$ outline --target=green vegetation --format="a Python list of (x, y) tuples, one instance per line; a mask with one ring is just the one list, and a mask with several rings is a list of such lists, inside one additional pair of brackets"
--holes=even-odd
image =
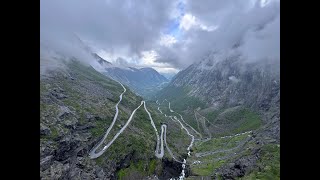
[(140, 177), (151, 175), (155, 173), (155, 171), (158, 161), (154, 159), (150, 160), (152, 161), (145, 161), (141, 160), (135, 163), (131, 162), (130, 166), (126, 168), (122, 169), (120, 169), (117, 173), (118, 178), (119, 180), (128, 179), (135, 177), (137, 178)]
[(202, 164), (192, 167), (192, 173), (193, 173), (200, 176), (207, 176), (211, 175), (214, 171), (216, 169), (222, 166), (225, 162), (224, 160), (218, 160), (220, 161), (215, 161), (210, 163), (206, 163)]
[(118, 176), (119, 180), (122, 180), (126, 175), (126, 169), (122, 169), (118, 171)]
[(252, 180), (256, 179), (265, 180), (275, 180), (280, 179), (280, 145), (272, 144), (266, 144), (268, 145), (264, 145), (261, 149), (261, 157), (256, 165), (259, 166), (261, 170), (260, 171), (256, 169), (245, 176), (241, 178), (238, 179), (243, 180)]
[[(191, 88), (189, 87), (182, 87), (168, 86), (168, 87), (159, 92), (159, 100), (161, 103), (163, 99), (167, 98), (168, 100), (170, 99), (172, 107), (174, 107), (174, 110), (176, 110), (180, 112), (186, 109), (194, 109), (199, 107), (204, 109), (205, 105), (202, 101), (197, 98), (189, 96), (188, 93), (190, 92)], [(165, 97), (162, 97), (162, 93), (163, 94), (169, 95)], [(171, 93), (166, 93), (169, 91)]]
[(96, 127), (91, 129), (90, 130), (91, 133), (93, 137), (98, 137), (102, 136), (108, 127), (109, 126), (110, 126), (112, 120), (104, 119), (100, 120), (96, 122)]
[(53, 127), (51, 129), (50, 127), (51, 133), (52, 134), (46, 135), (42, 135), (40, 136), (40, 140), (45, 141), (49, 141), (49, 140), (55, 143), (55, 141), (54, 141), (58, 136), (59, 135), (58, 132), (57, 128)]
[(194, 148), (194, 153), (212, 152), (216, 152), (216, 153), (209, 155), (197, 158), (195, 156), (188, 160), (192, 162), (197, 160), (201, 161), (201, 164), (197, 164), (191, 165), (191, 171), (195, 174), (201, 176), (208, 176), (212, 174), (215, 170), (223, 165), (227, 162), (227, 159), (219, 159), (221, 160), (217, 159), (223, 157), (230, 155), (234, 155), (234, 152), (238, 150), (237, 148), (239, 144), (246, 140), (246, 139), (248, 135), (247, 134), (243, 134), (243, 135), (236, 136), (229, 138), (220, 139), (220, 138), (210, 140), (199, 144), (197, 143)]
[(215, 136), (221, 136), (233, 134), (240, 133), (247, 131), (258, 129), (261, 126), (262, 122), (260, 116), (255, 112), (247, 108), (243, 107), (234, 107), (236, 108), (232, 108), (221, 110), (223, 109), (212, 111), (202, 115), (204, 116), (215, 125), (219, 127), (225, 131), (218, 133), (220, 134), (215, 134)]
[(157, 165), (157, 160), (153, 159), (152, 159), (149, 164), (148, 173), (149, 174), (150, 174), (154, 173)]
[(256, 129), (261, 126), (261, 121), (260, 116), (246, 108), (242, 108), (238, 111), (233, 111), (233, 113), (228, 113), (226, 117), (224, 118), (226, 119), (231, 123), (241, 120), (242, 120), (242, 123), (234, 130), (232, 131), (235, 133), (243, 132), (245, 131), (252, 130)]
[(236, 147), (238, 143), (246, 139), (248, 135), (246, 134), (242, 134), (244, 135), (234, 136), (235, 137), (220, 139), (222, 138), (212, 139), (206, 142), (202, 143), (194, 148), (197, 152), (215, 151), (216, 150), (227, 149), (231, 148)]
[[(183, 116), (183, 118), (185, 121), (186, 122), (196, 130), (200, 132), (201, 134), (202, 132), (202, 131), (198, 129), (198, 127), (196, 119), (193, 111), (186, 113), (180, 112), (182, 113), (178, 112)], [(202, 130), (202, 126), (200, 125), (199, 126)], [(178, 115), (177, 117), (179, 117)]]
[(51, 128), (51, 138), (54, 139), (58, 137), (58, 130), (55, 128)]
[(223, 112), (222, 110), (215, 110), (211, 111), (204, 116), (212, 123), (214, 123), (214, 120), (216, 120), (219, 114)]

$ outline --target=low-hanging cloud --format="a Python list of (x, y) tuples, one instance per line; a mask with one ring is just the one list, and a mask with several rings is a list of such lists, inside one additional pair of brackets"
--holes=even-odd
[(190, 0), (185, 3), (186, 13), (193, 16), (207, 26), (213, 26), (218, 27), (211, 31), (199, 28), (190, 28), (186, 31), (183, 31), (184, 40), (179, 42), (170, 48), (158, 48), (160, 58), (157, 60), (160, 62), (170, 62), (180, 68), (184, 68), (190, 64), (201, 60), (205, 54), (212, 52), (227, 51), (236, 48), (245, 61), (256, 61), (268, 59), (276, 60), (280, 60), (280, 2), (276, 0), (263, 3), (263, 1), (257, 0), (250, 1), (218, 0), (192, 1)]
[[(75, 57), (85, 62), (93, 61), (90, 52), (83, 49), (93, 48), (90, 51), (99, 52), (105, 52), (115, 57), (115, 63), (133, 66), (143, 66), (143, 62), (149, 62), (145, 65), (162, 67), (161, 62), (167, 68), (182, 69), (195, 62), (202, 60), (205, 55), (211, 52), (227, 51), (237, 49), (245, 61), (258, 61), (267, 59), (280, 60), (280, 0), (204, 0), (200, 1), (188, 0), (126, 0), (122, 1), (114, 0), (40, 0), (40, 37), (42, 45), (67, 56)], [(158, 55), (151, 62), (144, 60), (144, 52), (153, 52)], [(170, 31), (176, 31), (179, 37), (168, 30), (174, 22), (178, 22), (177, 28)]]
[(70, 44), (67, 40), (63, 41), (64, 36), (61, 36), (62, 33), (67, 34), (75, 33), (80, 36), (82, 40), (89, 44), (109, 52), (119, 49), (126, 52), (127, 56), (138, 55), (142, 51), (149, 48), (160, 35), (168, 20), (172, 7), (170, 0), (155, 0), (157, 1), (141, 0), (135, 1), (131, 0), (117, 1), (107, 0), (109, 1), (101, 0), (41, 0), (40, 5), (40, 21), (41, 39), (49, 40), (50, 44), (57, 48), (56, 44), (61, 44), (61, 46), (67, 46), (66, 43)]

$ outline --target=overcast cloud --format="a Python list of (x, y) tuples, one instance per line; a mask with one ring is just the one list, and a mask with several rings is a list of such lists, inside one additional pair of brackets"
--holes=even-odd
[(162, 72), (176, 72), (201, 59), (208, 51), (227, 51), (236, 45), (246, 61), (255, 61), (269, 59), (280, 60), (280, 0), (202, 0), (198, 1), (190, 0), (65, 0), (40, 0), (40, 21), (41, 43), (55, 50), (89, 61), (91, 59), (78, 43), (76, 35), (95, 52), (111, 62), (139, 67), (153, 67)]

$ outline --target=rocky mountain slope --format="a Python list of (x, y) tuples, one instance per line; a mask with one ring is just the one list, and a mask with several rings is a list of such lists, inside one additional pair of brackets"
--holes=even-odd
[(144, 97), (145, 98), (149, 98), (153, 96), (157, 92), (168, 84), (169, 80), (165, 77), (152, 68), (136, 68), (132, 67), (122, 66), (115, 65), (104, 59), (95, 53), (92, 53), (94, 58), (102, 66), (97, 68), (98, 71), (130, 87), (135, 93)]
[[(157, 93), (156, 98), (160, 102), (166, 99), (170, 101), (172, 106), (177, 110), (181, 112), (187, 122), (202, 134), (195, 146), (194, 151), (198, 155), (203, 154), (207, 154), (202, 157), (197, 157), (193, 156), (191, 160), (195, 162), (200, 161), (201, 163), (191, 165), (191, 177), (204, 177), (229, 179), (240, 178), (260, 178), (267, 177), (279, 178), (280, 116), (280, 84), (279, 61), (271, 61), (246, 62), (239, 56), (235, 54), (227, 56), (215, 53), (210, 53), (201, 61), (190, 66), (176, 75), (169, 85)], [(240, 134), (250, 132), (249, 134)]]
[(104, 72), (103, 73), (115, 79), (128, 86), (135, 92), (140, 95), (145, 97), (148, 98), (155, 94), (157, 91), (163, 87), (168, 84), (169, 80), (152, 68), (141, 68), (139, 69), (131, 67), (125, 68), (113, 67), (109, 67), (111, 68), (106, 68)]
[[(141, 179), (156, 176), (161, 179), (179, 176), (181, 169), (181, 165), (176, 163), (166, 154), (163, 159), (157, 159), (154, 155), (156, 140), (148, 115), (142, 108), (138, 109), (132, 121), (125, 130), (103, 155), (95, 159), (90, 159), (88, 156), (89, 151), (97, 144), (104, 134), (106, 130), (110, 125), (115, 112), (115, 104), (119, 99), (119, 95), (123, 90), (120, 84), (98, 72), (93, 68), (87, 65), (82, 64), (74, 59), (66, 61), (62, 60), (54, 61), (59, 62), (59, 66), (49, 66), (53, 60), (47, 57), (41, 57), (40, 94), (40, 179)], [(127, 121), (131, 113), (140, 103), (142, 98), (136, 95), (126, 86), (127, 90), (123, 96), (123, 99), (119, 105), (119, 115), (117, 120), (106, 141), (109, 141)], [(180, 145), (172, 142), (180, 141), (182, 137), (172, 128), (168, 128), (169, 134), (178, 134), (175, 136), (168, 136), (168, 143), (172, 146), (172, 150), (179, 159), (183, 155), (179, 151)], [(166, 122), (151, 105), (148, 108), (158, 129), (160, 129), (160, 122)]]

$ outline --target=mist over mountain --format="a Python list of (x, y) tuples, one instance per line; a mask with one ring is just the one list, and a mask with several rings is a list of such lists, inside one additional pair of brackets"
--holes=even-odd
[(117, 65), (115, 66), (111, 63), (105, 60), (96, 54), (94, 54), (94, 57), (98, 60), (99, 64), (104, 68), (102, 69), (98, 68), (100, 72), (128, 86), (137, 94), (142, 96), (146, 98), (150, 98), (151, 97), (158, 91), (168, 83), (169, 81), (167, 78), (157, 72), (155, 69), (151, 68), (137, 68)]
[(216, 0), (193, 1), (189, 0), (142, 0), (106, 1), (68, 0), (41, 0), (40, 15), (40, 179), (140, 179), (144, 180), (191, 179), (280, 179), (280, 0), (246, 0), (240, 1), (226, 0), (222, 1)]
[(170, 80), (178, 73), (159, 73), (165, 77), (169, 80)]
[[(184, 117), (188, 117), (193, 116), (197, 119), (203, 118), (200, 126), (195, 124), (198, 128), (199, 132), (204, 134), (209, 138), (220, 136), (224, 134), (237, 133), (255, 130), (256, 134), (254, 139), (248, 139), (248, 143), (261, 144), (253, 149), (264, 149), (270, 146), (275, 148), (275, 144), (280, 143), (280, 64), (277, 60), (249, 62), (244, 62), (238, 54), (230, 54), (228, 58), (224, 55), (212, 53), (205, 56), (200, 62), (192, 64), (187, 68), (179, 72), (169, 84), (157, 94), (155, 98), (161, 102), (166, 99), (170, 99), (171, 106), (175, 107), (179, 107), (179, 111), (183, 112)], [(223, 165), (214, 172), (220, 174), (225, 178), (244, 175), (237, 170), (239, 169), (244, 172), (251, 171), (258, 163), (252, 160), (256, 156), (261, 154), (257, 152), (248, 155), (235, 157), (232, 161), (239, 164), (239, 168), (235, 168), (227, 164)], [(194, 125), (194, 118), (184, 118), (189, 123)], [(206, 160), (211, 160), (208, 156)], [(246, 152), (243, 148), (242, 153)]]
[(155, 70), (151, 68), (143, 68), (139, 69), (131, 67), (127, 68), (123, 69), (125, 68), (112, 67), (105, 70), (104, 74), (109, 76), (132, 88), (133, 91), (142, 96), (147, 98), (152, 96), (169, 82), (169, 80), (160, 74)]

